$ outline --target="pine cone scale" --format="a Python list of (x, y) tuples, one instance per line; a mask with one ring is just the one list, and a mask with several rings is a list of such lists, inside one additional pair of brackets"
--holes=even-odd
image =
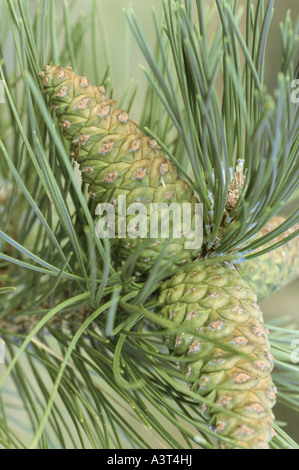
[[(70, 67), (65, 68), (52, 65), (46, 67), (40, 74), (40, 79), (49, 97), (58, 120), (59, 125), (65, 137), (71, 142), (70, 151), (80, 166), (83, 181), (89, 185), (89, 195), (97, 202), (115, 202), (121, 194), (127, 196), (131, 204), (141, 202), (146, 204), (153, 203), (170, 205), (177, 201), (182, 207), (183, 202), (192, 203), (192, 216), (194, 220), (194, 204), (196, 200), (188, 183), (179, 179), (176, 169), (164, 155), (156, 142), (141, 131), (136, 122), (131, 120), (126, 112), (117, 108), (117, 103), (106, 96), (103, 87), (95, 87), (82, 75), (76, 75)], [(142, 273), (150, 269), (164, 246), (167, 242), (163, 263), (171, 260), (173, 266), (187, 262), (197, 255), (200, 248), (194, 254), (183, 246), (185, 240), (184, 235), (180, 238), (163, 239), (149, 238), (148, 248), (144, 249), (137, 260), (137, 267)], [(129, 254), (129, 248), (136, 245), (136, 240), (129, 237), (118, 241), (121, 257), (126, 258)], [(129, 215), (128, 222), (133, 218)]]
[[(197, 289), (206, 289), (205, 299), (195, 299), (192, 305), (194, 313), (192, 318), (195, 335), (181, 333), (167, 339), (168, 348), (176, 357), (180, 354), (183, 361), (177, 363), (194, 393), (220, 407), (227, 409), (234, 413), (234, 417), (202, 402), (202, 410), (205, 416), (209, 416), (211, 426), (221, 435), (234, 439), (237, 447), (254, 448), (267, 448), (272, 435), (273, 414), (271, 410), (275, 402), (275, 388), (270, 375), (273, 368), (273, 359), (271, 355), (267, 331), (263, 323), (262, 314), (256, 302), (256, 297), (249, 286), (244, 282), (233, 268), (219, 264), (213, 266), (203, 261), (194, 264), (186, 275), (165, 281), (162, 287), (160, 299), (163, 317), (179, 323), (181, 328), (191, 324), (187, 316), (189, 312), (187, 294), (194, 295)], [(216, 283), (215, 290), (211, 288), (213, 278)], [(185, 360), (191, 357), (194, 350), (195, 354), (190, 362)], [(179, 311), (178, 320), (176, 319), (175, 310)], [(205, 312), (204, 321), (201, 321), (202, 312)], [(187, 304), (187, 309), (180, 308)], [(209, 339), (216, 342), (208, 342)]]

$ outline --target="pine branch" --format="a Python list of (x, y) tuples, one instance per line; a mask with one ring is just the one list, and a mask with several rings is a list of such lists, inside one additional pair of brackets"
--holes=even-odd
[[(207, 246), (213, 246), (217, 236), (221, 238), (213, 249), (217, 255), (237, 251), (243, 245), (241, 252), (251, 252), (252, 248), (248, 240), (256, 235), (285, 204), (298, 187), (298, 171), (297, 167), (299, 111), (298, 106), (290, 102), (290, 82), (294, 76), (294, 59), (299, 50), (296, 32), (299, 22), (293, 26), (288, 14), (282, 34), (282, 40), (289, 51), (283, 50), (281, 71), (278, 76), (277, 89), (271, 96), (264, 85), (265, 48), (272, 14), (273, 2), (269, 2), (263, 16), (264, 8), (250, 9), (246, 14), (254, 17), (247, 21), (247, 44), (244, 39), (232, 11), (232, 3), (216, 1), (223, 35), (221, 42), (218, 34), (207, 41), (201, 2), (197, 2), (197, 14), (196, 23), (192, 24), (193, 18), (183, 1), (172, 2), (164, 1), (165, 24), (164, 29), (171, 51), (170, 55), (161, 37), (159, 41), (165, 72), (163, 76), (151, 52), (133, 11), (126, 14), (131, 28), (149, 66), (146, 75), (183, 141), (193, 169), (195, 187), (204, 205), (204, 220)], [(226, 209), (227, 195), (233, 172), (244, 159), (245, 182), (236, 204), (228, 213)], [(215, 82), (218, 76), (223, 82), (223, 91), (219, 101)], [(180, 89), (179, 95), (173, 83), (173, 73), (167, 72), (172, 66)], [(262, 246), (264, 241), (260, 239), (255, 241), (255, 248)], [(243, 54), (244, 67), (241, 67), (240, 47)], [(211, 51), (216, 51), (220, 55), (212, 57)], [(287, 47), (285, 41), (286, 33), (289, 39)], [(284, 227), (280, 227), (277, 234), (281, 234)], [(222, 71), (218, 68), (222, 59)], [(156, 25), (156, 34), (160, 35)], [(293, 217), (298, 220), (298, 213)], [(226, 221), (223, 228), (224, 216)], [(155, 26), (157, 21), (154, 15)]]

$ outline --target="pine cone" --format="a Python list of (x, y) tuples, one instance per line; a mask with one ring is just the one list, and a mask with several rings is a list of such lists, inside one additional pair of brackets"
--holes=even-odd
[[(51, 106), (62, 129), (64, 137), (71, 142), (71, 156), (78, 161), (84, 182), (89, 184), (89, 195), (97, 202), (106, 202), (117, 205), (119, 195), (126, 196), (127, 205), (134, 204), (137, 210), (141, 203), (148, 209), (151, 203), (165, 204), (179, 203), (180, 207), (185, 203), (192, 203), (192, 218), (194, 222), (194, 203), (198, 202), (187, 182), (180, 179), (174, 166), (163, 154), (156, 141), (144, 134), (139, 128), (136, 122), (130, 119), (125, 111), (117, 108), (117, 103), (106, 96), (104, 88), (92, 86), (85, 76), (75, 74), (71, 67), (48, 66), (39, 75), (45, 90), (50, 99)], [(192, 257), (198, 255), (199, 248), (193, 254), (191, 249), (184, 249), (185, 236), (179, 238), (165, 239), (151, 238), (147, 247), (141, 252), (136, 264), (139, 271), (144, 272), (151, 267), (167, 242), (163, 263), (172, 260), (178, 265), (191, 261)], [(119, 240), (119, 252), (121, 258), (126, 258), (141, 240), (131, 235)], [(126, 219), (126, 226), (132, 220), (133, 216)], [(116, 220), (115, 228), (117, 233), (118, 224)], [(134, 232), (134, 225), (130, 230)]]
[[(272, 435), (273, 415), (271, 409), (275, 402), (275, 387), (270, 376), (273, 366), (273, 358), (271, 354), (267, 331), (264, 325), (262, 313), (256, 302), (256, 296), (247, 283), (243, 281), (234, 268), (218, 264), (211, 265), (203, 261), (195, 263), (187, 272), (179, 274), (164, 282), (161, 289), (160, 300), (160, 315), (189, 331), (168, 336), (166, 340), (170, 353), (178, 358), (177, 366), (183, 373), (192, 390), (218, 407), (210, 406), (202, 402), (202, 411), (204, 416), (210, 418), (210, 425), (221, 436), (233, 439), (236, 444), (234, 448), (266, 449)], [(233, 412), (232, 416), (226, 410)]]
[[(235, 266), (241, 276), (252, 288), (256, 294), (259, 302), (268, 297), (275, 291), (283, 287), (295, 279), (299, 276), (299, 238), (294, 239), (278, 248), (265, 254), (238, 264)], [(280, 216), (275, 216), (264, 228), (257, 236), (265, 235), (283, 223), (286, 220)], [(272, 241), (271, 244), (265, 244), (259, 251), (281, 240), (292, 233), (299, 228), (299, 224), (296, 225)]]

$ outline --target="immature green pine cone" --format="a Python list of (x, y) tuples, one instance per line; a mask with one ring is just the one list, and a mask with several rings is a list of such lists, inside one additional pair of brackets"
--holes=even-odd
[[(258, 257), (236, 264), (236, 268), (243, 279), (252, 287), (256, 294), (259, 302), (271, 295), (271, 293), (283, 287), (295, 279), (299, 276), (299, 240), (297, 236), (289, 242), (276, 249)], [(284, 218), (280, 216), (275, 216), (263, 229), (258, 235), (262, 236), (273, 230), (284, 222)], [(272, 241), (271, 245), (279, 241), (299, 228), (299, 224), (296, 225)], [(265, 245), (262, 249), (266, 248), (269, 245)]]
[[(204, 261), (198, 261), (185, 272), (172, 277), (163, 283), (160, 293), (160, 315), (176, 324), (192, 331), (182, 332), (168, 336), (166, 340), (170, 353), (178, 359), (177, 366), (182, 372), (191, 389), (219, 407), (207, 406), (202, 402), (201, 406), (203, 415), (210, 419), (210, 426), (221, 436), (233, 439), (235, 443), (234, 448), (262, 449), (267, 448), (272, 436), (273, 415), (271, 409), (275, 402), (275, 387), (270, 376), (273, 366), (273, 362), (268, 339), (268, 332), (264, 325), (262, 313), (256, 302), (256, 296), (247, 283), (243, 281), (234, 268), (220, 263), (208, 264)], [(229, 448), (232, 446), (220, 442), (220, 446)], [(226, 409), (235, 412), (233, 416), (226, 413)], [(220, 342), (214, 345), (209, 339)], [(246, 357), (238, 353), (246, 353)], [(235, 350), (224, 349), (227, 347)]]
[[(175, 167), (163, 154), (156, 141), (144, 134), (139, 128), (136, 122), (130, 119), (126, 111), (118, 109), (116, 101), (107, 98), (103, 87), (92, 86), (85, 76), (75, 74), (71, 67), (52, 66), (48, 65), (39, 75), (45, 91), (50, 99), (51, 106), (63, 131), (63, 135), (71, 142), (71, 154), (79, 163), (83, 181), (89, 184), (89, 195), (97, 202), (105, 202), (117, 205), (119, 196), (126, 196), (127, 205), (134, 204), (137, 210), (141, 203), (148, 207), (150, 203), (164, 203), (168, 206), (172, 203), (192, 203), (192, 212), (196, 200), (188, 183), (179, 178)], [(142, 273), (151, 267), (166, 243), (168, 244), (162, 261), (174, 260), (178, 265), (192, 260), (192, 249), (184, 249), (185, 236), (168, 239), (152, 238), (137, 260), (137, 267)], [(120, 239), (120, 258), (125, 258), (136, 246), (138, 239), (131, 236)], [(132, 220), (132, 214), (126, 221)], [(131, 231), (134, 232), (135, 227), (131, 226)]]

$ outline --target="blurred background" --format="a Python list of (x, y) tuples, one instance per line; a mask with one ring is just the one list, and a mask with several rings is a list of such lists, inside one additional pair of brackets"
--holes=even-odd
[[(76, 21), (80, 16), (83, 23), (95, 3), (99, 8), (96, 20), (100, 36), (106, 35), (106, 39), (102, 38), (99, 42), (98, 52), (99, 62), (102, 63), (104, 48), (108, 45), (109, 54), (106, 58), (110, 65), (110, 73), (112, 85), (116, 96), (122, 96), (127, 83), (131, 80), (138, 84), (138, 92), (134, 101), (132, 118), (138, 117), (146, 86), (146, 79), (139, 65), (146, 65), (143, 56), (129, 28), (125, 17), (124, 10), (133, 10), (151, 49), (155, 48), (155, 32), (152, 14), (154, 10), (160, 19), (163, 8), (163, 0), (89, 0), (79, 1), (70, 1), (72, 13), (71, 20)], [(274, 0), (274, 12), (267, 45), (267, 57), (265, 75), (265, 81), (270, 92), (275, 88), (281, 50), (281, 46), (279, 28), (280, 22), (284, 20), (288, 11), (290, 11), (291, 19), (295, 20), (299, 14), (299, 0)], [(80, 69), (76, 73), (84, 73), (92, 79), (94, 72), (94, 66), (87, 49), (86, 54), (81, 58)], [(12, 53), (13, 39), (11, 36), (3, 53), (5, 62), (12, 65), (13, 57)], [(58, 22), (63, 15), (63, 2), (59, 0), (54, 0), (56, 14)], [(39, 8), (40, 0), (29, 0), (32, 12)], [(246, 9), (247, 0), (238, 0), (238, 5), (241, 13)], [(202, 0), (206, 6), (213, 5), (213, 0)], [(239, 22), (244, 25), (244, 15)], [(254, 5), (259, 2), (255, 0)]]

